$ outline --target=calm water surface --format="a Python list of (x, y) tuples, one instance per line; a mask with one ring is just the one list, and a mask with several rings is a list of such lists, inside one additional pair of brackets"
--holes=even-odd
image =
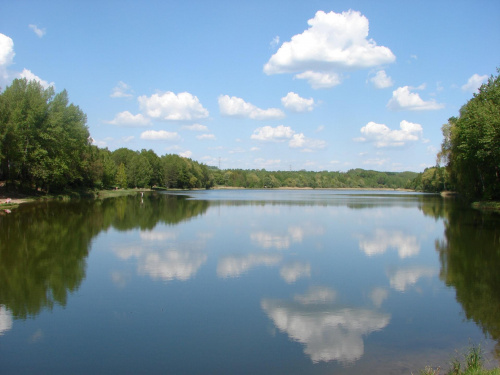
[(470, 210), (453, 201), (430, 195), (386, 192), (229, 190), (168, 194), (156, 193), (91, 201), (26, 204), (9, 214), (0, 215), (0, 372), (8, 374), (39, 373), (62, 374), (116, 373), (120, 374), (411, 374), (427, 365), (446, 366), (456, 351), (480, 342), (493, 366), (500, 357), (500, 215)]

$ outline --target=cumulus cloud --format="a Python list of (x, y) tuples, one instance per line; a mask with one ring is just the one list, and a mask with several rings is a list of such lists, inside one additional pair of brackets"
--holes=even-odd
[(248, 118), (258, 120), (278, 119), (285, 117), (284, 112), (277, 108), (261, 109), (250, 103), (246, 102), (241, 98), (235, 97), (231, 97), (227, 95), (222, 95), (218, 97), (218, 102), (221, 115), (233, 117)]
[(400, 122), (400, 130), (392, 130), (384, 124), (378, 124), (374, 122), (370, 122), (360, 130), (363, 136), (354, 140), (358, 142), (373, 142), (377, 148), (388, 147), (398, 147), (403, 146), (408, 142), (420, 140), (423, 130), (421, 124), (412, 123), (404, 120)]
[(187, 151), (179, 153), (179, 156), (186, 158), (190, 158), (192, 156), (192, 152), (188, 150)]
[(213, 134), (201, 134), (203, 135), (198, 135), (196, 138), (200, 140), (216, 140), (216, 136)]
[(328, 75), (321, 77), (331, 81), (329, 88), (339, 83), (338, 73), (343, 71), (366, 68), (394, 62), (396, 58), (389, 48), (382, 46), (378, 46), (374, 40), (368, 39), (369, 23), (367, 18), (357, 11), (351, 10), (341, 13), (318, 11), (312, 19), (308, 20), (309, 28), (303, 32), (292, 37), (290, 41), (284, 43), (265, 65), (263, 70), (267, 74), (292, 73), (299, 73), (295, 78), (308, 79), (311, 84), (317, 84), (320, 76), (313, 77), (313, 73)]
[(172, 141), (179, 140), (180, 138), (177, 132), (170, 132), (162, 130), (158, 131), (150, 130), (142, 133), (141, 134), (140, 138), (144, 140), (153, 140), (168, 141)]
[(390, 321), (390, 315), (368, 310), (356, 308), (337, 308), (324, 303), (316, 304), (303, 304), (302, 301), (292, 303), (279, 300), (263, 299), (260, 304), (263, 310), (281, 332), (286, 333), (291, 339), (304, 345), (304, 353), (309, 356), (314, 363), (336, 360), (346, 363), (353, 362), (361, 358), (364, 352), (363, 336), (375, 331), (379, 331), (388, 325)]
[(437, 103), (434, 99), (427, 101), (423, 100), (418, 93), (411, 92), (412, 88), (408, 86), (403, 86), (405, 87), (400, 87), (393, 91), (393, 97), (388, 101), (387, 107), (392, 110), (409, 110), (413, 111), (432, 110), (437, 110), (443, 108), (445, 104)]
[(46, 34), (46, 30), (45, 28), (41, 29), (36, 26), (38, 25), (31, 24), (30, 23), (29, 28), (32, 29), (35, 34), (40, 38), (41, 38)]
[(266, 126), (255, 129), (253, 134), (251, 135), (251, 139), (267, 142), (281, 142), (288, 141), (291, 148), (302, 148), (306, 150), (320, 149), (326, 147), (326, 142), (321, 140), (307, 138), (303, 133), (297, 133), (289, 127), (282, 125), (276, 127)]
[(128, 127), (142, 127), (150, 125), (151, 122), (149, 118), (146, 117), (141, 114), (134, 115), (128, 111), (124, 111), (117, 114), (113, 120), (104, 122), (106, 123), (119, 126)]
[(34, 80), (38, 82), (46, 89), (51, 86), (55, 86), (53, 82), (50, 83), (42, 79), (36, 75), (28, 69), (23, 69), (21, 73), (9, 70), (9, 66), (13, 64), (13, 60), (15, 55), (14, 48), (14, 44), (13, 40), (9, 37), (5, 35), (0, 33), (0, 85), (3, 86), (9, 84), (13, 79), (20, 78), (25, 78), (29, 81)]
[(183, 129), (191, 131), (204, 132), (208, 132), (208, 127), (204, 125), (198, 124), (194, 124), (190, 125), (184, 125), (180, 128)]
[(326, 142), (322, 140), (316, 139), (307, 138), (302, 132), (298, 134), (294, 134), (289, 142), (289, 146), (292, 148), (303, 148), (304, 151), (311, 151), (314, 149), (322, 149), (326, 147)]
[(325, 73), (310, 71), (310, 70), (295, 75), (295, 78), (300, 79), (305, 79), (310, 85), (313, 89), (324, 89), (333, 87), (341, 83), (341, 79), (339, 74), (335, 73)]
[(42, 79), (27, 69), (23, 69), (23, 70), (20, 74), (19, 72), (18, 78), (25, 78), (29, 81), (35, 81), (39, 82), (41, 86), (45, 89), (46, 89), (52, 86), (53, 87), (55, 86), (54, 81), (50, 83)]
[(13, 40), (9, 37), (5, 35), (0, 33), (0, 72), (3, 76), (7, 74), (7, 67), (11, 65), (15, 56)]
[(115, 98), (125, 98), (132, 97), (132, 91), (130, 86), (124, 82), (123, 81), (119, 81), (117, 85), (117, 86), (114, 87), (110, 97)]
[(379, 70), (370, 80), (376, 88), (381, 89), (390, 87), (393, 85), (393, 81), (391, 77), (387, 76), (385, 70)]
[(289, 92), (285, 97), (281, 98), (282, 105), (287, 109), (293, 112), (309, 112), (313, 110), (314, 106), (314, 99), (312, 98), (307, 99), (301, 97), (297, 94), (293, 92)]
[(190, 121), (205, 118), (209, 116), (208, 110), (204, 108), (197, 97), (187, 92), (176, 94), (170, 91), (162, 94), (154, 94), (149, 97), (144, 95), (139, 97), (138, 99), (141, 110), (148, 116), (156, 119), (170, 121)]
[(477, 92), (481, 85), (487, 81), (488, 77), (487, 75), (482, 75), (474, 74), (468, 79), (467, 83), (460, 88), (464, 91), (472, 92), (473, 93)]
[(280, 125), (276, 127), (266, 126), (257, 128), (251, 136), (251, 139), (262, 141), (267, 141), (280, 142), (288, 140), (294, 136), (295, 132), (291, 128), (283, 125)]

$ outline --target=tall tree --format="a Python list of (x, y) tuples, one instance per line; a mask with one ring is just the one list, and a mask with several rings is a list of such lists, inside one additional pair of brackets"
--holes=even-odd
[(491, 76), (487, 83), (482, 85), (478, 92), (462, 107), (458, 118), (453, 117), (449, 119), (448, 124), (443, 127), (444, 140), (438, 158), (446, 158), (452, 181), (455, 182), (457, 190), (465, 196), (471, 199), (500, 199), (500, 75), (495, 77)]

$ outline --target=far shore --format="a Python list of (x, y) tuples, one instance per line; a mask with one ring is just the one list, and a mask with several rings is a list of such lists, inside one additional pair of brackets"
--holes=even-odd
[[(14, 192), (6, 191), (0, 187), (0, 212), (8, 211), (16, 208), (23, 203), (57, 199), (65, 200), (82, 197), (104, 198), (135, 194), (155, 190), (148, 188), (122, 189), (115, 189), (81, 192), (64, 193), (59, 195), (31, 195)], [(385, 191), (408, 192), (418, 192), (414, 190), (399, 188), (395, 189), (391, 188), (323, 188), (301, 187), (258, 188), (249, 188), (226, 186), (214, 186), (209, 190), (308, 190), (355, 191)], [(500, 202), (473, 202), (472, 207), (477, 209), (484, 210), (500, 211)], [(452, 198), (457, 196), (456, 192), (444, 191), (439, 194), (444, 198)], [(188, 192), (191, 190), (206, 190), (204, 189), (168, 189), (162, 188), (157, 190), (166, 191), (183, 191)]]

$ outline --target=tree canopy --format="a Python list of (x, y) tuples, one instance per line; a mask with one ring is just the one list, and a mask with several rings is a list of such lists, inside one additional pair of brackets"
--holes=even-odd
[(445, 157), (452, 182), (454, 182), (458, 191), (468, 198), (478, 198), (487, 200), (494, 199), (500, 199), (500, 75), (489, 77), (488, 82), (482, 85), (477, 93), (461, 108), (459, 117), (452, 117), (443, 128), (444, 139), (440, 156)]

